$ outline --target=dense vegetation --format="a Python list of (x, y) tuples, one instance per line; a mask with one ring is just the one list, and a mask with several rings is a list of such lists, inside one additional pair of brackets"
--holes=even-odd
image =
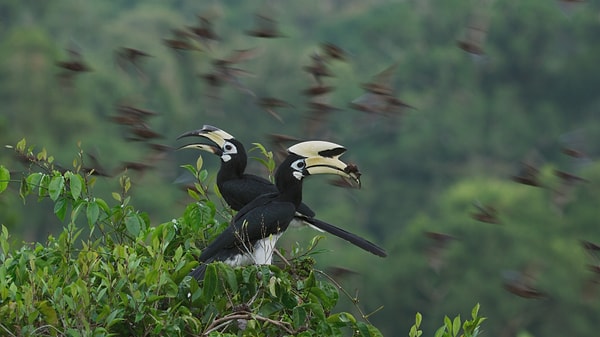
[[(223, 263), (208, 264), (202, 283), (187, 275), (198, 264), (195, 255), (228, 225), (228, 221), (218, 222), (216, 205), (207, 197), (206, 173), (200, 161), (187, 167), (196, 179), (197, 191), (188, 191), (195, 201), (189, 204), (181, 217), (155, 226), (149, 226), (147, 215), (129, 205), (131, 184), (127, 175), (120, 178), (120, 191), (112, 193), (117, 205), (112, 206), (94, 194), (95, 181), (91, 173), (82, 172), (81, 154), (73, 160), (73, 170), (59, 170), (53, 163), (53, 158), (44, 151), (36, 153), (23, 139), (15, 147), (15, 152), (40, 169), (25, 176), (19, 184), (19, 195), (23, 198), (32, 195), (53, 201), (55, 217), (68, 223), (58, 237), (49, 236), (46, 242), (13, 248), (6, 226), (0, 228), (0, 332), (10, 336), (238, 336), (266, 336), (283, 335), (312, 336), (343, 336), (344, 332), (353, 336), (373, 337), (382, 336), (358, 306), (359, 298), (351, 296), (332, 276), (314, 268), (313, 252), (319, 238), (315, 237), (308, 248), (295, 247), (287, 257), (281, 257), (284, 266), (268, 265), (254, 265), (235, 269)], [(472, 309), (471, 319), (463, 322), (459, 315), (452, 320), (446, 316), (443, 325), (436, 332), (436, 337), (477, 336), (484, 318), (479, 316), (479, 304)], [(341, 292), (353, 301), (361, 316), (359, 321), (349, 312), (333, 312)], [(6, 190), (11, 181), (10, 171), (0, 165), (0, 193)], [(417, 312), (415, 323), (409, 330), (409, 336), (420, 337), (422, 316)]]
[[(304, 89), (314, 82), (302, 69), (321, 42), (333, 42), (348, 51), (348, 61), (331, 63), (335, 77), (325, 81), (336, 88), (330, 102), (343, 110), (331, 112), (322, 128), (312, 136), (338, 142), (350, 148), (348, 155), (363, 171), (363, 190), (321, 189), (310, 181), (305, 182), (305, 197), (321, 218), (364, 235), (387, 248), (390, 256), (382, 261), (329, 236), (317, 244), (328, 252), (316, 255), (318, 269), (336, 265), (356, 271), (340, 281), (346, 289), (360, 289), (362, 311), (375, 313), (368, 318), (385, 336), (408, 330), (417, 311), (425, 313), (424, 331), (433, 331), (445, 314), (466, 313), (478, 302), (487, 317), (484, 332), (496, 336), (558, 335), (592, 336), (599, 308), (595, 275), (587, 265), (600, 265), (599, 258), (581, 248), (580, 240), (600, 242), (597, 226), (600, 168), (594, 159), (600, 144), (598, 81), (598, 4), (590, 2), (564, 12), (559, 1), (484, 2), (462, 1), (314, 1), (290, 3), (278, 8), (277, 17), (286, 38), (262, 40), (245, 35), (261, 5), (243, 0), (220, 5), (189, 1), (130, 1), (90, 3), (62, 0), (53, 2), (7, 1), (0, 5), (0, 99), (0, 143), (14, 146), (22, 137), (55, 155), (54, 161), (69, 170), (80, 141), (82, 167), (90, 164), (92, 153), (111, 173), (125, 161), (142, 161), (152, 153), (144, 142), (126, 142), (126, 127), (109, 123), (117, 104), (126, 103), (159, 112), (148, 124), (163, 136), (159, 141), (172, 146), (183, 145), (175, 140), (180, 133), (209, 123), (223, 128), (248, 144), (259, 142), (273, 149), (266, 134), (281, 133), (307, 139)], [(153, 163), (153, 169), (142, 172), (129, 170), (132, 218), (123, 215), (131, 227), (143, 223), (146, 231), (180, 217), (194, 200), (181, 187), (194, 179), (179, 165), (194, 162), (197, 154), (177, 152)], [(16, 242), (45, 241), (49, 233), (60, 239), (71, 209), (57, 219), (51, 198), (23, 203), (16, 183), (8, 185), (16, 192), (0, 194), (0, 219)], [(207, 97), (208, 87), (197, 75), (209, 72), (212, 59), (257, 46), (261, 53), (239, 66), (255, 75), (240, 80), (257, 95), (283, 98), (295, 107), (281, 110), (283, 124), (261, 109), (253, 97), (235, 87), (223, 86), (219, 100)], [(415, 108), (400, 116), (369, 115), (349, 108), (347, 104), (362, 94), (360, 85), (393, 63), (399, 64), (393, 80), (399, 96)], [(162, 43), (172, 28), (195, 25), (197, 13), (215, 12), (215, 29), (222, 39), (200, 52), (173, 52)], [(490, 20), (484, 56), (475, 60), (456, 46), (472, 12), (482, 9)], [(55, 62), (69, 58), (65, 49), (75, 43), (94, 71), (77, 76), (71, 87), (59, 84)], [(521, 298), (503, 289), (503, 275), (526, 270), (546, 296), (536, 299)], [(143, 75), (115, 65), (114, 51), (123, 46), (138, 48), (152, 55), (141, 64)], [(537, 165), (544, 189), (518, 184), (509, 178), (517, 174), (522, 160)], [(424, 232), (442, 232), (455, 238), (443, 252), (442, 264), (431, 264), (430, 241)], [(28, 166), (19, 165), (12, 149), (0, 152), (0, 163), (10, 170), (13, 181), (29, 176)], [(122, 190), (121, 172), (114, 178), (97, 177), (96, 197), (113, 200), (112, 192)], [(499, 225), (478, 222), (469, 216), (478, 210), (473, 204), (492, 205), (498, 211)], [(288, 232), (281, 243), (282, 249), (307, 246), (314, 232)], [(554, 170), (568, 171), (586, 179), (565, 190)], [(351, 300), (341, 297), (337, 307), (361, 317)], [(209, 186), (217, 166), (216, 158), (205, 158)], [(560, 148), (575, 148), (587, 154), (577, 159), (567, 155)], [(184, 250), (179, 257), (190, 262), (193, 252)], [(268, 174), (260, 164), (253, 162), (253, 171)], [(216, 211), (221, 209), (219, 200), (213, 196)]]

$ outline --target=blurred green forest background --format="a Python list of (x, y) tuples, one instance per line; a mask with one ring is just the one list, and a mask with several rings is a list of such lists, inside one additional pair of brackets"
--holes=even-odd
[[(409, 331), (417, 311), (424, 313), (424, 331), (429, 335), (443, 315), (466, 314), (480, 302), (487, 336), (594, 336), (600, 311), (597, 268), (600, 258), (582, 247), (581, 240), (599, 242), (600, 166), (595, 159), (600, 151), (600, 43), (600, 7), (599, 3), (540, 0), (508, 1), (425, 0), (403, 1), (326, 0), (264, 3), (252, 1), (144, 1), (8, 0), (0, 2), (0, 144), (13, 145), (23, 138), (55, 156), (55, 162), (69, 168), (78, 151), (77, 143), (111, 172), (125, 162), (145, 162), (153, 153), (146, 142), (127, 141), (127, 127), (110, 122), (118, 104), (127, 104), (157, 112), (147, 123), (163, 137), (153, 141), (175, 147), (186, 144), (175, 139), (182, 133), (209, 124), (222, 128), (248, 145), (257, 141), (274, 150), (267, 135), (277, 133), (302, 138), (319, 138), (344, 144), (349, 150), (343, 159), (357, 164), (363, 173), (362, 190), (336, 188), (307, 179), (303, 197), (322, 219), (356, 232), (387, 248), (389, 256), (381, 260), (328, 235), (319, 245), (327, 251), (317, 256), (321, 268), (340, 267), (355, 271), (341, 279), (345, 289), (360, 289), (360, 306), (368, 312), (384, 307), (369, 318), (388, 337)], [(183, 187), (188, 179), (179, 165), (195, 162), (198, 153), (187, 150), (152, 158), (152, 168), (144, 171), (127, 170), (134, 183), (132, 203), (157, 224), (179, 216), (190, 199)], [(331, 104), (341, 109), (327, 114), (318, 131), (307, 135), (307, 99), (301, 92), (315, 82), (303, 69), (323, 42), (335, 43), (347, 52), (347, 61), (329, 64), (334, 77), (324, 80), (336, 90), (329, 95)], [(12, 234), (25, 241), (43, 240), (64, 225), (53, 215), (50, 203), (20, 200), (16, 193), (0, 196), (0, 222), (8, 226)], [(392, 80), (398, 97), (415, 107), (393, 117), (351, 110), (349, 103), (362, 95), (361, 85), (392, 64), (398, 64)], [(200, 75), (211, 71), (212, 60), (254, 47), (259, 55), (238, 65), (253, 75), (239, 78), (256, 96), (229, 84), (222, 86), (219, 99), (209, 96), (210, 88)], [(163, 44), (173, 29), (196, 25), (202, 13), (211, 17), (219, 39), (197, 51), (174, 51)], [(474, 57), (456, 46), (475, 16), (486, 20), (485, 55)], [(245, 34), (265, 5), (278, 22), (285, 38), (259, 39)], [(69, 58), (68, 48), (76, 48), (93, 71), (77, 75), (69, 86), (59, 79), (57, 63)], [(135, 67), (118, 65), (114, 53), (121, 47), (137, 48), (151, 55)], [(511, 177), (518, 174), (523, 161), (537, 167), (542, 188), (517, 184)], [(284, 124), (256, 104), (258, 96), (283, 98), (294, 107), (278, 110)], [(506, 290), (508, 284), (525, 280), (539, 292), (537, 298), (524, 298)], [(280, 243), (283, 249), (316, 235), (309, 230), (289, 230)], [(474, 220), (478, 205), (490, 205), (497, 211), (498, 225)], [(24, 170), (8, 148), (0, 151), (0, 162), (14, 171)], [(218, 159), (204, 155), (204, 164), (213, 177), (218, 169)], [(556, 175), (556, 169), (579, 176), (586, 182), (568, 182)], [(106, 194), (118, 189), (118, 179), (105, 178)], [(432, 239), (431, 231), (453, 237), (444, 243)], [(251, 170), (264, 173), (260, 164), (252, 163)], [(343, 310), (354, 311), (348, 300)]]

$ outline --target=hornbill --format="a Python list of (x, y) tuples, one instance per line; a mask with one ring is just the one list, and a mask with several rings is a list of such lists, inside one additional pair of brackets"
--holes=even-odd
[[(221, 167), (217, 175), (217, 185), (223, 198), (232, 209), (238, 211), (259, 196), (268, 193), (277, 192), (277, 187), (268, 180), (258, 176), (244, 173), (247, 163), (247, 154), (242, 143), (226, 132), (213, 126), (206, 125), (202, 128), (182, 134), (179, 138), (197, 136), (206, 138), (217, 145), (200, 143), (187, 145), (180, 148), (195, 148), (218, 155), (221, 159)], [(380, 247), (361, 237), (335, 226), (315, 218), (315, 213), (306, 204), (300, 203), (293, 221), (293, 225), (305, 223), (321, 231), (325, 231), (341, 238), (365, 250), (382, 257), (387, 256), (386, 252)], [(344, 152), (341, 146), (339, 156)]]
[(345, 147), (332, 143), (321, 141), (309, 141), (296, 144), (288, 149), (288, 155), (275, 172), (275, 181), (276, 191), (261, 195), (240, 209), (227, 228), (210, 244), (203, 250), (199, 258), (201, 264), (189, 274), (198, 280), (203, 280), (207, 262), (221, 261), (234, 266), (253, 264), (271, 264), (272, 256), (275, 244), (278, 239), (288, 227), (301, 203), (302, 197), (302, 179), (309, 175), (320, 174), (334, 174), (353, 179), (360, 183), (359, 174), (347, 169), (348, 165), (337, 158), (345, 152)]

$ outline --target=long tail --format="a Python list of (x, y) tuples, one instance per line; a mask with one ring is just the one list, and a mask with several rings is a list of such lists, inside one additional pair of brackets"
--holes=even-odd
[(384, 249), (369, 241), (361, 237), (338, 227), (315, 218), (302, 216), (296, 216), (296, 217), (309, 224), (321, 230), (325, 231), (329, 233), (345, 240), (375, 255), (382, 257), (388, 256)]
[(196, 268), (191, 271), (188, 275), (193, 277), (194, 278), (199, 282), (202, 282), (204, 278), (204, 276), (206, 269), (206, 263), (201, 262)]

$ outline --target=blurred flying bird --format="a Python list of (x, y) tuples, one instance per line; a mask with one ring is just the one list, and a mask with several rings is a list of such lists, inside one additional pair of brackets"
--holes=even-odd
[(570, 186), (578, 182), (586, 182), (587, 180), (578, 176), (574, 175), (574, 174), (559, 170), (554, 169), (554, 174), (560, 179), (562, 183), (567, 185)]
[(186, 28), (192, 33), (194, 38), (198, 40), (204, 45), (210, 49), (210, 43), (214, 41), (219, 41), (220, 38), (215, 31), (213, 21), (215, 19), (215, 15), (209, 13), (201, 15), (198, 15), (198, 25), (189, 27)]
[(247, 35), (260, 38), (275, 38), (284, 37), (284, 34), (280, 31), (278, 27), (278, 22), (274, 18), (270, 17), (265, 14), (261, 13), (256, 13), (254, 23), (255, 21), (255, 26), (251, 29), (246, 31)]
[(127, 47), (119, 47), (115, 52), (115, 61), (118, 67), (126, 71), (127, 65), (131, 65), (140, 75), (144, 75), (139, 63), (143, 58), (150, 57), (151, 55), (138, 49)]
[(179, 29), (172, 29), (172, 38), (163, 38), (163, 42), (167, 47), (172, 49), (178, 52), (181, 51), (201, 51), (201, 49), (198, 45), (194, 44), (191, 40), (194, 36), (193, 34), (183, 30)]
[(90, 162), (91, 163), (87, 163), (82, 160), (82, 165), (81, 169), (84, 173), (104, 177), (111, 177), (115, 175), (111, 173), (101, 164), (96, 156), (86, 151), (86, 155)]
[(396, 62), (382, 71), (373, 76), (370, 82), (364, 83), (360, 85), (365, 91), (380, 95), (390, 96), (394, 94), (395, 90), (393, 86), (393, 76), (397, 69), (398, 65)]
[(457, 41), (458, 47), (464, 51), (476, 57), (479, 57), (485, 54), (484, 46), (488, 31), (489, 23), (489, 19), (481, 8), (470, 15), (468, 22), (464, 30), (462, 38)]
[(306, 89), (302, 91), (303, 94), (307, 96), (317, 96), (325, 94), (330, 92), (336, 89), (332, 86), (328, 86), (318, 85)]
[(328, 42), (323, 42), (320, 46), (323, 51), (327, 57), (334, 60), (343, 61), (347, 61), (347, 52), (345, 51), (340, 47), (332, 43)]
[(535, 287), (536, 280), (536, 273), (529, 268), (527, 268), (523, 271), (513, 270), (506, 270), (502, 272), (503, 284), (504, 288), (511, 293), (524, 298), (531, 299), (537, 299), (546, 298), (547, 294)]
[(351, 276), (358, 275), (359, 275), (359, 272), (344, 267), (336, 266), (330, 266), (325, 269), (325, 273), (329, 276), (335, 280), (339, 282), (340, 280)]
[(83, 58), (80, 52), (72, 48), (68, 48), (67, 51), (69, 55), (69, 59), (65, 61), (57, 61), (56, 64), (58, 67), (75, 73), (82, 72), (87, 72), (92, 70), (83, 60)]
[(279, 25), (276, 19), (277, 13), (273, 4), (269, 1), (265, 1), (259, 9), (255, 12), (254, 17), (254, 27), (246, 31), (247, 35), (259, 38), (275, 38), (284, 37), (284, 35), (279, 29)]
[[(223, 86), (223, 84), (228, 83), (237, 89), (254, 97), (257, 95), (240, 81), (239, 76), (247, 76), (252, 74), (242, 69), (232, 67), (234, 65), (254, 58), (258, 55), (258, 51), (255, 47), (251, 49), (237, 50), (230, 54), (227, 58), (221, 59), (217, 59), (212, 62), (213, 70), (209, 73), (201, 75), (209, 86), (214, 90)], [(218, 97), (218, 94), (214, 96)]]
[(539, 180), (539, 170), (531, 164), (522, 161), (518, 174), (511, 177), (512, 180), (518, 183), (530, 186), (539, 187), (543, 186)]
[(307, 118), (306, 116), (305, 132), (308, 138), (319, 136), (322, 137), (328, 130), (324, 128), (326, 120), (329, 114), (334, 111), (340, 110), (340, 109), (330, 104), (330, 98), (328, 94), (321, 94), (323, 95), (312, 96), (308, 104), (309, 109)]
[(76, 75), (84, 72), (88, 72), (92, 71), (91, 67), (86, 63), (84, 61), (82, 56), (77, 47), (73, 45), (65, 50), (70, 54), (68, 59), (64, 61), (57, 61), (56, 64), (62, 71), (57, 75), (61, 80), (62, 84), (69, 86), (71, 85)]
[(281, 134), (268, 134), (267, 136), (272, 147), (273, 148), (274, 158), (276, 162), (280, 162), (284, 159), (287, 154), (287, 150), (289, 142), (300, 142), (301, 139), (287, 135)]
[(568, 156), (575, 158), (586, 158), (587, 156), (588, 155), (584, 152), (580, 150), (574, 148), (566, 147), (562, 147), (561, 150), (561, 152)]
[(282, 123), (284, 122), (282, 118), (276, 111), (276, 109), (281, 108), (293, 108), (293, 105), (283, 100), (272, 97), (261, 97), (257, 102), (258, 105), (266, 111), (272, 116)]
[(477, 221), (489, 223), (494, 224), (499, 224), (500, 222), (498, 217), (497, 210), (493, 207), (489, 205), (483, 205), (477, 201), (472, 204), (477, 208), (478, 212), (474, 213), (471, 213), (471, 217)]
[(575, 187), (577, 183), (587, 182), (587, 180), (571, 173), (555, 169), (553, 171), (554, 175), (559, 178), (559, 182), (558, 186), (552, 189), (552, 201), (554, 205), (561, 213), (565, 205), (571, 201), (573, 197), (573, 192)]
[(395, 89), (393, 85), (393, 76), (398, 66), (397, 63), (390, 66), (373, 76), (371, 81), (360, 85), (365, 92), (362, 95), (350, 102), (349, 106), (353, 109), (371, 114), (378, 114), (387, 115), (402, 114), (406, 108), (415, 108), (395, 96)]
[(447, 234), (436, 232), (426, 231), (425, 235), (430, 241), (426, 248), (426, 255), (429, 266), (438, 274), (445, 262), (445, 253), (450, 243), (456, 240), (455, 237)]
[(130, 116), (134, 116), (142, 119), (148, 117), (152, 117), (158, 115), (158, 113), (153, 111), (124, 104), (120, 104), (118, 105), (117, 106), (117, 110), (121, 115)]
[(314, 79), (319, 86), (323, 86), (323, 77), (334, 77), (333, 73), (329, 69), (326, 63), (326, 59), (322, 55), (316, 52), (311, 55), (312, 64), (303, 67), (304, 71), (310, 74)]
[(130, 128), (131, 133), (137, 137), (132, 137), (128, 138), (128, 140), (133, 141), (143, 141), (152, 139), (163, 138), (161, 134), (157, 132), (152, 130), (147, 124), (141, 124)]
[(594, 258), (598, 258), (600, 253), (600, 245), (597, 244), (590, 241), (585, 240), (581, 240), (581, 244), (587, 253), (591, 254)]

